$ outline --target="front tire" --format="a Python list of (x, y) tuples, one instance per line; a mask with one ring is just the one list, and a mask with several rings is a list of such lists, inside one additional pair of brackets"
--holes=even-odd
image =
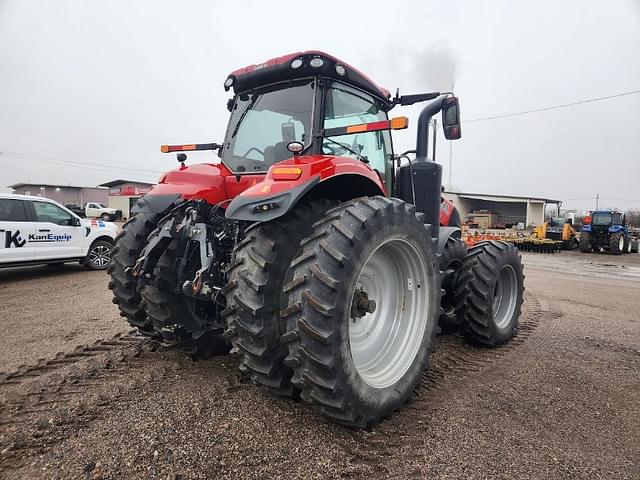
[(87, 254), (82, 263), (88, 268), (92, 270), (104, 270), (108, 268), (111, 262), (111, 256), (113, 249), (113, 244), (105, 240), (96, 240), (91, 245)]
[(287, 321), (287, 330), (281, 339), (288, 345), (288, 355), (284, 363), (294, 369), (292, 383), (301, 390), (301, 398), (315, 405), (322, 413), (339, 422), (351, 426), (363, 427), (377, 422), (401, 406), (410, 398), (426, 367), (433, 343), (440, 306), (440, 278), (434, 244), (430, 235), (430, 228), (415, 216), (415, 207), (396, 199), (375, 197), (352, 200), (331, 210), (315, 225), (311, 234), (303, 241), (300, 255), (291, 263), (292, 279), (284, 288), (289, 295), (289, 305), (282, 315)]
[(459, 272), (456, 293), (462, 332), (466, 339), (472, 343), (491, 347), (506, 343), (515, 335), (523, 301), (524, 281), (523, 269), (520, 256), (516, 247), (512, 244), (500, 241), (486, 241), (474, 245), (469, 251)]

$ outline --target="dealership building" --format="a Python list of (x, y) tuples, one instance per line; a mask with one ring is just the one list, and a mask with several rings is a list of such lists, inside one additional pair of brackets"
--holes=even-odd
[(144, 194), (148, 193), (155, 184), (146, 182), (118, 179), (93, 187), (36, 183), (18, 183), (8, 186), (12, 192), (17, 194), (38, 196), (54, 200), (63, 205), (72, 205), (84, 208), (85, 204), (89, 202), (98, 203), (121, 211), (123, 219), (130, 218), (132, 208)]
[(38, 196), (54, 200), (63, 205), (72, 205), (83, 206), (88, 202), (100, 203), (106, 205), (108, 201), (109, 189), (101, 186), (95, 187), (64, 185), (29, 183), (18, 183), (8, 186), (12, 192), (17, 194)]
[(104, 183), (99, 186), (105, 188), (108, 193), (108, 207), (117, 209), (122, 211), (123, 220), (131, 217), (131, 210), (142, 196), (150, 191), (155, 184), (137, 181), (119, 179)]

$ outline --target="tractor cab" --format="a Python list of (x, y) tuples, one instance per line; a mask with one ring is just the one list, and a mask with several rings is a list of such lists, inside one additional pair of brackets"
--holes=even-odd
[[(224, 141), (220, 149), (222, 163), (236, 176), (267, 175), (263, 179), (234, 199), (226, 210), (227, 218), (248, 221), (266, 221), (284, 214), (301, 198), (312, 191), (343, 200), (365, 195), (395, 196), (411, 202), (427, 215), (426, 223), (440, 224), (441, 205), (440, 200), (441, 167), (433, 162), (427, 162), (428, 119), (442, 109), (445, 136), (450, 139), (461, 138), (457, 98), (435, 93), (391, 97), (389, 91), (378, 86), (365, 75), (345, 62), (320, 51), (309, 51), (287, 55), (234, 71), (225, 79), (225, 89), (234, 91), (234, 97), (227, 102), (231, 115)], [(408, 119), (404, 117), (389, 118), (389, 111), (397, 105), (407, 105), (436, 99), (418, 121), (417, 149), (411, 152), (423, 165), (412, 165), (406, 154), (403, 168), (394, 153), (390, 131), (408, 128)], [(438, 236), (437, 225), (433, 233)]]
[[(393, 106), (389, 91), (379, 87), (353, 67), (323, 52), (313, 51), (292, 54), (234, 71), (225, 80), (225, 89), (233, 89), (235, 95), (229, 102), (231, 115), (221, 153), (222, 161), (232, 172), (239, 174), (265, 173), (275, 164), (290, 159), (294, 156), (287, 146), (294, 142), (304, 145), (298, 155), (345, 157), (368, 165), (370, 169), (379, 173), (386, 183), (390, 180), (388, 172), (392, 163), (393, 154), (391, 138), (388, 129), (388, 112)], [(362, 126), (355, 133), (347, 132), (346, 127)], [(361, 125), (378, 124), (379, 130)], [(406, 122), (395, 124), (399, 128), (406, 127)]]

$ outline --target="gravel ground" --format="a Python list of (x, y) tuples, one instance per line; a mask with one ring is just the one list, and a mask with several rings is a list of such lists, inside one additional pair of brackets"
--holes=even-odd
[(129, 332), (111, 303), (105, 274), (68, 266), (57, 270), (37, 268), (0, 271), (1, 324), (3, 328), (0, 385), (0, 478), (159, 478), (164, 479), (261, 478), (516, 478), (640, 478), (640, 317), (640, 256), (586, 255), (567, 251), (561, 254), (524, 254), (527, 287), (520, 331), (512, 344), (493, 350), (471, 348), (456, 336), (439, 336), (437, 349), (413, 402), (372, 430), (349, 430), (326, 421), (305, 405), (275, 397), (238, 379), (234, 357), (221, 357), (205, 362), (193, 362), (173, 350), (158, 349)]

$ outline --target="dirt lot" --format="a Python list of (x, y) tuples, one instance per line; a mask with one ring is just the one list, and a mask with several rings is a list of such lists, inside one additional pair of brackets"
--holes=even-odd
[(151, 478), (174, 479), (209, 478), (554, 478), (640, 479), (640, 255), (586, 255), (572, 252), (552, 255), (524, 254), (527, 294), (519, 334), (510, 345), (494, 350), (470, 348), (456, 336), (440, 337), (424, 382), (412, 403), (370, 431), (349, 430), (325, 421), (304, 404), (272, 397), (254, 386), (239, 382), (233, 357), (194, 363), (173, 350), (158, 350), (129, 332), (111, 303), (106, 274), (69, 266), (55, 270), (36, 268), (0, 271), (0, 350), (0, 471), (0, 478)]

